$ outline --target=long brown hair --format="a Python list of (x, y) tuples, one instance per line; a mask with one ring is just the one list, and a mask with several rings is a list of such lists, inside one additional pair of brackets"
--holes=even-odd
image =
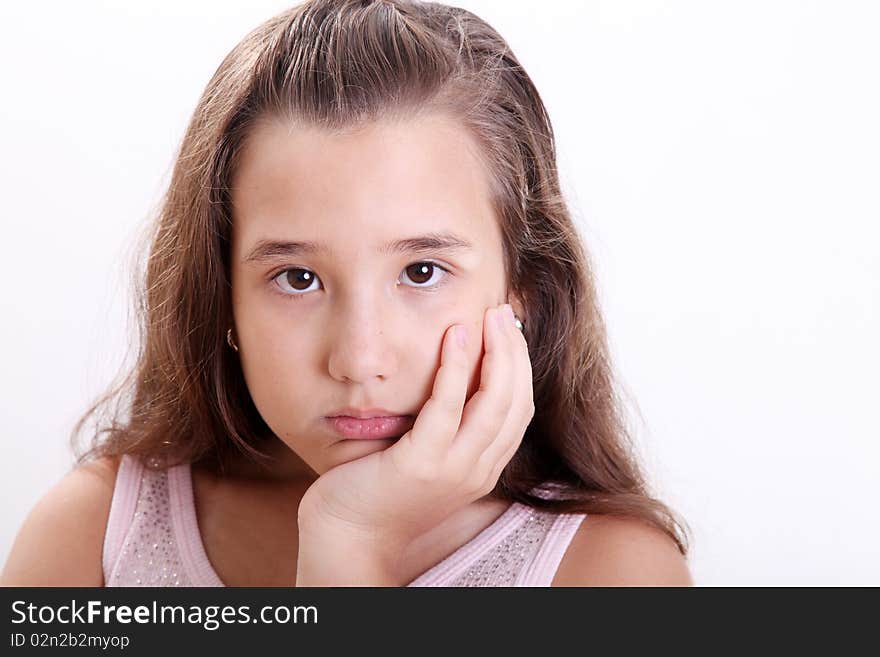
[[(502, 233), (508, 285), (523, 300), (525, 331), (532, 361), (535, 414), (519, 449), (499, 478), (496, 496), (553, 511), (610, 514), (640, 519), (666, 532), (687, 555), (689, 529), (667, 506), (649, 494), (626, 424), (620, 396), (613, 379), (604, 325), (599, 309), (589, 259), (559, 187), (554, 134), (540, 94), (504, 39), (482, 19), (463, 9), (413, 0), (310, 0), (281, 13), (253, 30), (226, 56), (202, 94), (183, 139), (170, 182), (152, 226), (146, 270), (135, 279), (140, 338), (136, 365), (76, 423), (71, 437), (74, 453), (85, 421), (115, 400), (115, 410), (97, 426), (89, 448), (76, 459), (125, 454), (137, 454), (156, 467), (212, 457), (220, 462), (244, 452), (260, 460), (259, 444), (272, 436), (248, 393), (238, 359), (226, 343), (226, 329), (232, 325), (230, 270), (231, 206), (230, 181), (253, 122), (272, 116), (338, 133), (376, 120), (405, 119), (423, 112), (442, 112), (454, 118), (477, 140), (491, 183), (490, 191)], [(548, 499), (531, 489), (549, 481), (562, 493)]]

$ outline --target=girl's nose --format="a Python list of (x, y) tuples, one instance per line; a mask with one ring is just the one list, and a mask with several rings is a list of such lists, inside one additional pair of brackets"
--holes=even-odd
[(326, 338), (329, 342), (329, 354), (328, 369), (331, 376), (340, 381), (355, 383), (366, 383), (375, 378), (386, 378), (391, 375), (395, 363), (391, 345), (391, 327), (386, 314), (368, 308), (361, 311), (344, 312), (334, 319), (332, 325), (328, 327)]

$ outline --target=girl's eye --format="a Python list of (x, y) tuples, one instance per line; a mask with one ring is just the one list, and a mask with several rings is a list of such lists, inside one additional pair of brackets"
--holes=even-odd
[(431, 285), (424, 285), (435, 278), (432, 274), (442, 271), (444, 275), (438, 280), (445, 280), (448, 270), (433, 262), (419, 262), (408, 266), (404, 271), (415, 282), (421, 284), (414, 287), (435, 287), (439, 286), (436, 282)]
[[(290, 268), (279, 273), (273, 279), (281, 289), (284, 296), (295, 299), (304, 296), (306, 292), (313, 291), (312, 285), (317, 279), (316, 275), (309, 270), (302, 268)], [(418, 284), (410, 287), (425, 289), (435, 289), (444, 284), (449, 273), (448, 269), (434, 262), (425, 261), (411, 264), (403, 270), (406, 275)], [(442, 276), (438, 275), (438, 271), (442, 272)], [(436, 281), (429, 285), (430, 281)]]
[(280, 272), (274, 279), (285, 294), (289, 296), (302, 296), (303, 293), (309, 291), (310, 286), (316, 279), (315, 275), (308, 270), (300, 268), (292, 268)]

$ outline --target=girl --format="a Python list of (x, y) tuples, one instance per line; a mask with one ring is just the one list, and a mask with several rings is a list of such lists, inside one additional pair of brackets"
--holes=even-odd
[[(689, 585), (686, 529), (668, 508), (650, 496), (624, 432), (588, 259), (560, 192), (552, 128), (539, 94), (502, 37), (472, 13), (444, 5), (406, 0), (310, 0), (258, 26), (225, 58), (202, 96), (184, 138), (150, 246), (143, 299), (143, 339), (136, 369), (88, 411), (72, 432), (78, 465), (37, 504), (20, 531), (3, 572), (3, 583), (22, 585), (193, 585), (197, 586), (458, 585), (498, 586)], [(115, 397), (128, 401), (128, 417), (115, 417), (82, 451), (76, 440), (87, 418)]]

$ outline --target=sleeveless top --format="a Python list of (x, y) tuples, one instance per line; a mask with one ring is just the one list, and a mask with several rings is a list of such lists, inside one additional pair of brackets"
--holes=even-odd
[[(192, 586), (196, 587), (225, 586), (207, 557), (198, 527), (194, 501), (190, 464), (183, 464), (160, 470), (145, 467), (139, 459), (125, 454), (120, 461), (104, 539), (102, 558), (105, 586)], [(514, 502), (496, 520), (476, 536), (406, 586), (549, 587), (570, 541), (586, 515), (550, 512)], [(538, 495), (552, 495), (552, 489), (538, 488)]]

